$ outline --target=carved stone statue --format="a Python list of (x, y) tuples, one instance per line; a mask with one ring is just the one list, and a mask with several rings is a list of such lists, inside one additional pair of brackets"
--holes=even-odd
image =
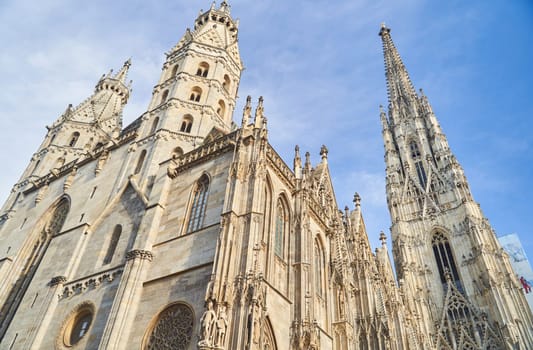
[(219, 314), (218, 318), (216, 322), (216, 330), (215, 345), (218, 347), (222, 347), (224, 346), (226, 333), (227, 332), (228, 322), (226, 313), (226, 309), (224, 306), (220, 306)]
[(202, 316), (200, 320), (200, 340), (198, 345), (209, 346), (213, 345), (215, 327), (216, 319), (216, 315), (213, 309), (213, 302), (210, 300), (208, 300), (206, 306), (206, 310)]

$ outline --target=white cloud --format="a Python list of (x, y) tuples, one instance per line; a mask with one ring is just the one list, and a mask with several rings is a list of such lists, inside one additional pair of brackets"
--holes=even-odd
[[(294, 144), (300, 144), (303, 151), (310, 150), (315, 160), (322, 143), (330, 149), (330, 162), (340, 206), (351, 203), (353, 192), (360, 191), (367, 222), (372, 232), (389, 226), (384, 194), (384, 167), (378, 104), (387, 104), (380, 39), (377, 35), (382, 20), (393, 28), (393, 36), (416, 86), (424, 88), (450, 139), (452, 148), (459, 151), (460, 162), (483, 163), (479, 158), (490, 159), (489, 166), (471, 171), (486, 174), (486, 183), (497, 187), (509, 177), (504, 171), (491, 171), (490, 167), (504, 169), (517, 158), (523, 158), (523, 165), (511, 171), (531, 174), (531, 136), (533, 108), (526, 102), (503, 117), (493, 114), (486, 104), (510, 103), (488, 94), (499, 89), (498, 82), (485, 79), (494, 69), (489, 56), (478, 55), (492, 45), (503, 45), (493, 37), (505, 25), (501, 17), (500, 29), (494, 26), (499, 10), (484, 2), (462, 3), (432, 3), (416, 0), (396, 2), (378, 1), (266, 1), (232, 0), (232, 15), (241, 19), (239, 36), (242, 56), (246, 66), (239, 91), (241, 96), (234, 119), (239, 123), (244, 97), (250, 93), (256, 101), (260, 94), (264, 96), (271, 142), (290, 165)], [(210, 6), (210, 1), (195, 2), (119, 0), (110, 3), (100, 0), (88, 2), (8, 0), (0, 4), (0, 31), (3, 36), (3, 48), (0, 54), (0, 124), (0, 164), (7, 164), (0, 173), (0, 198), (5, 198), (44, 136), (44, 125), (51, 124), (63, 111), (68, 103), (78, 104), (90, 95), (100, 76), (111, 68), (118, 69), (124, 60), (131, 56), (134, 62), (129, 77), (134, 80), (133, 92), (124, 114), (126, 122), (132, 121), (146, 109), (153, 87), (157, 82), (164, 53), (177, 42), (187, 27), (191, 27), (198, 10)], [(496, 132), (500, 141), (493, 147), (506, 151), (492, 162), (492, 155), (481, 149), (466, 149), (473, 134), (483, 135), (490, 144)], [(533, 191), (525, 176), (518, 176), (521, 182), (508, 185), (523, 188), (523, 197), (504, 203), (508, 207), (526, 204)], [(521, 41), (521, 58), (533, 60), (531, 49), (523, 47), (528, 31), (516, 30), (505, 43), (510, 46), (513, 40)], [(484, 123), (488, 118), (510, 118), (508, 129), (520, 122), (518, 130), (505, 135), (507, 130), (499, 124)], [(522, 226), (509, 225), (507, 230), (525, 233), (533, 223), (530, 219), (515, 218), (509, 222), (524, 221)], [(513, 61), (510, 70), (531, 70), (521, 61)], [(524, 87), (516, 92), (525, 102), (527, 97)], [(507, 5), (505, 11), (519, 11), (518, 5)], [(529, 25), (527, 20), (512, 24), (513, 28)], [(494, 220), (506, 228), (507, 218)], [(487, 208), (485, 212), (497, 213), (497, 209)], [(470, 179), (480, 180), (467, 172)], [(483, 190), (490, 191), (490, 186), (482, 186)]]

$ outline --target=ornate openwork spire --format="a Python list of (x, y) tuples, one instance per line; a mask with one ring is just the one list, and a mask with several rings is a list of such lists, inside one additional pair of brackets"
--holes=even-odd
[(382, 38), (385, 67), (385, 71), (387, 83), (389, 102), (393, 107), (402, 102), (410, 103), (416, 100), (417, 96), (409, 77), (408, 73), (394, 44), (391, 37), (389, 27), (388, 29), (383, 22), (379, 34)]

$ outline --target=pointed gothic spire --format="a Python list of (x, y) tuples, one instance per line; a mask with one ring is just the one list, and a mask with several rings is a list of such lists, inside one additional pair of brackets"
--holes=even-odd
[(304, 171), (306, 174), (310, 174), (312, 167), (310, 159), (310, 154), (311, 153), (307, 152), (305, 154), (305, 160)]
[(262, 96), (260, 96), (259, 99), (257, 107), (255, 113), (255, 119), (254, 123), (255, 123), (254, 127), (260, 129), (263, 127), (264, 119), (264, 109), (263, 104), (264, 100)]
[(248, 126), (250, 120), (252, 107), (251, 102), (251, 97), (252, 96), (248, 95), (246, 101), (246, 103), (243, 109), (243, 115), (242, 119), (241, 126), (244, 127)]
[(131, 65), (131, 58), (128, 59), (128, 60), (124, 62), (123, 66), (120, 70), (115, 76), (114, 78), (117, 80), (118, 80), (124, 84), (126, 84), (126, 82), (127, 74)]
[(382, 40), (385, 65), (385, 71), (387, 83), (389, 102), (392, 107), (398, 107), (400, 103), (410, 104), (417, 100), (417, 96), (409, 77), (408, 73), (394, 44), (391, 37), (389, 27), (388, 29), (383, 22), (379, 34)]
[(295, 154), (293, 164), (293, 170), (297, 179), (301, 179), (302, 171), (302, 164), (300, 154), (300, 150), (298, 145), (296, 145), (295, 148)]

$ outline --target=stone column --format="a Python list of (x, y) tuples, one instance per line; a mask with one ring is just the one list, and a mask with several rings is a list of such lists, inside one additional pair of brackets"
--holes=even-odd
[(126, 263), (123, 275), (114, 300), (99, 347), (99, 349), (111, 349), (116, 350), (125, 349), (131, 325), (135, 316), (141, 292), (142, 286), (147, 269), (146, 268), (147, 264), (152, 261), (153, 257), (152, 252), (145, 250), (136, 249), (129, 251), (126, 255)]

